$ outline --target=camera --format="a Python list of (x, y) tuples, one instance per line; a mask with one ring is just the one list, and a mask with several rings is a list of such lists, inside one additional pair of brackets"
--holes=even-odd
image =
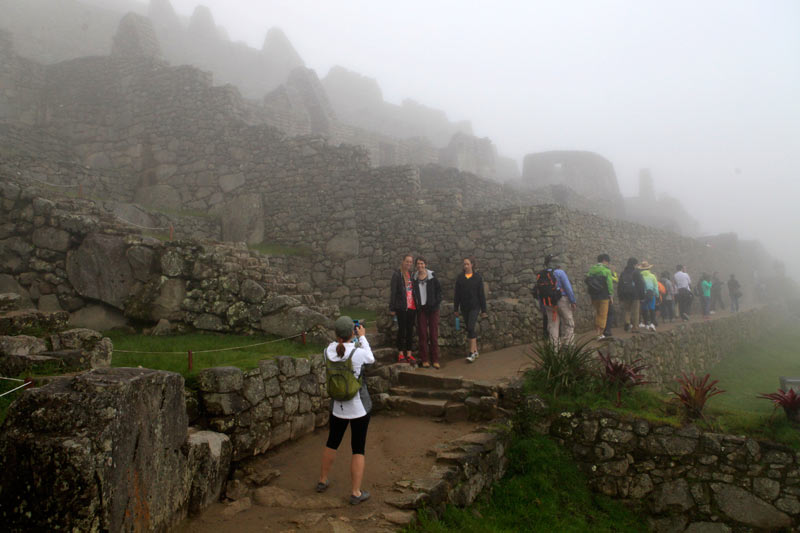
[(354, 333), (357, 333), (358, 328), (364, 324), (364, 320), (362, 319), (353, 319), (354, 326), (353, 327)]

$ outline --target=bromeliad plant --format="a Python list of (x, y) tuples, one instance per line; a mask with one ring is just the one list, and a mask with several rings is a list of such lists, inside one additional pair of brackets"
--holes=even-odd
[(640, 357), (630, 362), (626, 362), (621, 360), (616, 360), (609, 355), (604, 354), (598, 349), (598, 355), (601, 362), (601, 372), (600, 376), (603, 382), (610, 388), (616, 391), (616, 406), (620, 407), (622, 391), (639, 385), (643, 385), (649, 383), (645, 378), (644, 372), (648, 367), (643, 358)]
[(761, 398), (771, 400), (774, 404), (776, 409), (782, 407), (788, 419), (792, 422), (800, 422), (800, 394), (796, 393), (794, 389), (789, 389), (789, 392), (779, 389), (777, 393), (763, 394), (759, 394), (757, 398)]
[(676, 380), (680, 387), (680, 391), (671, 391), (676, 395), (683, 406), (684, 406), (687, 417), (691, 419), (702, 418), (702, 411), (705, 405), (710, 398), (726, 391), (716, 388), (717, 380), (710, 381), (710, 374), (700, 377), (693, 373), (688, 376), (684, 374)]
[(534, 362), (535, 367), (532, 371), (534, 379), (540, 382), (543, 388), (555, 398), (560, 394), (575, 391), (580, 384), (587, 381), (591, 376), (591, 370), (594, 363), (594, 350), (589, 347), (591, 340), (579, 342), (564, 342), (556, 345), (548, 337), (534, 342), (530, 350), (526, 355)]

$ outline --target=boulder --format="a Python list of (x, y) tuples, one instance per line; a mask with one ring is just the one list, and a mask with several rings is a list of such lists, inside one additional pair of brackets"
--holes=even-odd
[(111, 307), (101, 304), (94, 304), (83, 308), (70, 314), (69, 319), (69, 325), (73, 327), (86, 328), (100, 331), (104, 331), (125, 326), (127, 324), (127, 320), (121, 312)]
[(134, 202), (150, 207), (172, 209), (180, 209), (182, 204), (180, 196), (177, 190), (170, 186), (161, 184), (139, 188), (135, 193)]
[(227, 202), (221, 210), (221, 217), (222, 237), (224, 241), (235, 242), (245, 242), (249, 244), (257, 244), (262, 242), (264, 238), (264, 223), (263, 202), (260, 194), (243, 194)]
[(15, 336), (0, 336), (0, 354), (10, 356), (33, 355), (39, 354), (48, 350), (47, 342), (42, 339), (26, 335), (19, 335)]
[(790, 517), (773, 506), (741, 488), (734, 485), (719, 483), (712, 483), (711, 487), (714, 494), (714, 501), (722, 513), (731, 519), (745, 525), (764, 530), (774, 530), (791, 527), (792, 521)]
[(6, 274), (0, 274), (0, 293), (13, 293), (19, 295), (19, 298), (17, 302), (17, 309), (31, 309), (35, 308), (30, 296), (29, 292), (18, 283), (13, 276)]
[(317, 327), (332, 328), (332, 324), (331, 320), (323, 315), (304, 306), (295, 306), (267, 316), (262, 317), (260, 324), (261, 329), (267, 333), (283, 337), (287, 337), (299, 334), (303, 332), (307, 332)]
[(124, 308), (124, 300), (131, 292), (135, 283), (132, 270), (126, 255), (126, 245), (124, 239), (118, 236), (94, 233), (87, 236), (78, 248), (69, 252), (67, 256), (67, 272), (70, 283), (81, 296), (92, 298), (106, 303), (121, 310)]
[(58, 379), (41, 388), (28, 390), (10, 407), (0, 440), (0, 519), (8, 530), (52, 530), (55, 524), (62, 530), (99, 531), (167, 530), (185, 518), (189, 509), (198, 510), (215, 498), (216, 483), (227, 474), (225, 437), (197, 437), (187, 440), (187, 420), (182, 377), (174, 373), (144, 369), (115, 368), (94, 370), (71, 378)]
[(62, 310), (57, 295), (53, 294), (49, 294), (47, 295), (42, 295), (37, 302), (39, 310), (47, 312), (60, 311)]

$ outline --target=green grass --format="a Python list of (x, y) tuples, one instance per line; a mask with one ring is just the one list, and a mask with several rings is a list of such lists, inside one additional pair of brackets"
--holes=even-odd
[(761, 393), (770, 393), (779, 390), (779, 376), (800, 377), (800, 330), (795, 326), (787, 326), (769, 333), (759, 339), (742, 344), (711, 370), (711, 378), (719, 380), (718, 386), (727, 392), (714, 397), (708, 404), (708, 414), (722, 431), (748, 435), (784, 443), (800, 450), (800, 430), (791, 426), (781, 409), (775, 410), (772, 402), (756, 397)]
[(365, 308), (352, 306), (353, 307), (344, 307), (340, 308), (340, 315), (344, 315), (349, 316), (354, 319), (362, 320), (366, 321), (366, 328), (374, 332), (377, 319), (377, 312), (374, 310), (370, 310)]
[(531, 435), (516, 437), (509, 450), (509, 470), (506, 476), (495, 485), (489, 496), (465, 510), (448, 505), (441, 520), (432, 519), (423, 514), (418, 524), (407, 529), (406, 533), (419, 532), (443, 533), (458, 532), (493, 533), (526, 531), (539, 532), (635, 532), (646, 531), (645, 521), (639, 513), (602, 495), (592, 493), (588, 488), (586, 480), (568, 454), (552, 440), (544, 436)]
[[(272, 337), (196, 333), (170, 336), (149, 336), (127, 333), (115, 330), (103, 333), (112, 340), (114, 347), (112, 367), (142, 367), (176, 372), (188, 377), (206, 368), (218, 366), (234, 366), (245, 370), (257, 367), (258, 361), (281, 355), (301, 357), (316, 353), (321, 353), (323, 346), (309, 343), (305, 345), (294, 341), (282, 341), (249, 348), (208, 353), (197, 353), (202, 351), (251, 345), (276, 340)], [(118, 350), (125, 350), (151, 352), (181, 352), (174, 354), (157, 354), (123, 353)], [(193, 373), (188, 372), (188, 350), (193, 350)]]
[(264, 255), (283, 256), (307, 256), (311, 254), (311, 250), (309, 248), (300, 246), (291, 246), (274, 243), (261, 243), (248, 245), (249, 249), (257, 251)]

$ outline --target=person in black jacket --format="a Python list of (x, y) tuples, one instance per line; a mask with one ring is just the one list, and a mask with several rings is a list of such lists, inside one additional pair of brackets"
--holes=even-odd
[(644, 280), (641, 273), (636, 267), (639, 261), (635, 258), (629, 258), (627, 262), (626, 266), (620, 276), (617, 290), (619, 297), (623, 304), (624, 320), (624, 331), (629, 331), (638, 332), (639, 328), (639, 319), (640, 303), (645, 297), (645, 287)]
[(426, 261), (423, 257), (417, 257), (415, 262), (416, 270), (414, 275), (413, 288), (415, 303), (417, 310), (417, 314), (419, 346), (419, 357), (422, 367), (429, 368), (431, 361), (434, 368), (440, 369), (439, 358), (438, 336), (439, 320), (439, 309), (442, 299), (441, 286), (438, 279), (434, 276), (434, 272), (428, 269)]
[(465, 319), (470, 352), (467, 358), (467, 362), (474, 362), (478, 357), (476, 326), (479, 316), (486, 317), (486, 304), (482, 276), (475, 271), (475, 262), (473, 258), (464, 258), (463, 263), (464, 272), (458, 276), (455, 286), (454, 303), (454, 313), (457, 318), (462, 313)]
[(413, 265), (413, 257), (409, 254), (404, 256), (400, 269), (394, 272), (392, 278), (390, 286), (390, 299), (389, 304), (390, 314), (397, 318), (398, 328), (397, 346), (398, 350), (398, 362), (408, 362), (414, 364), (416, 360), (411, 353), (413, 342), (413, 332), (416, 315), (416, 306), (414, 300), (411, 273)]

